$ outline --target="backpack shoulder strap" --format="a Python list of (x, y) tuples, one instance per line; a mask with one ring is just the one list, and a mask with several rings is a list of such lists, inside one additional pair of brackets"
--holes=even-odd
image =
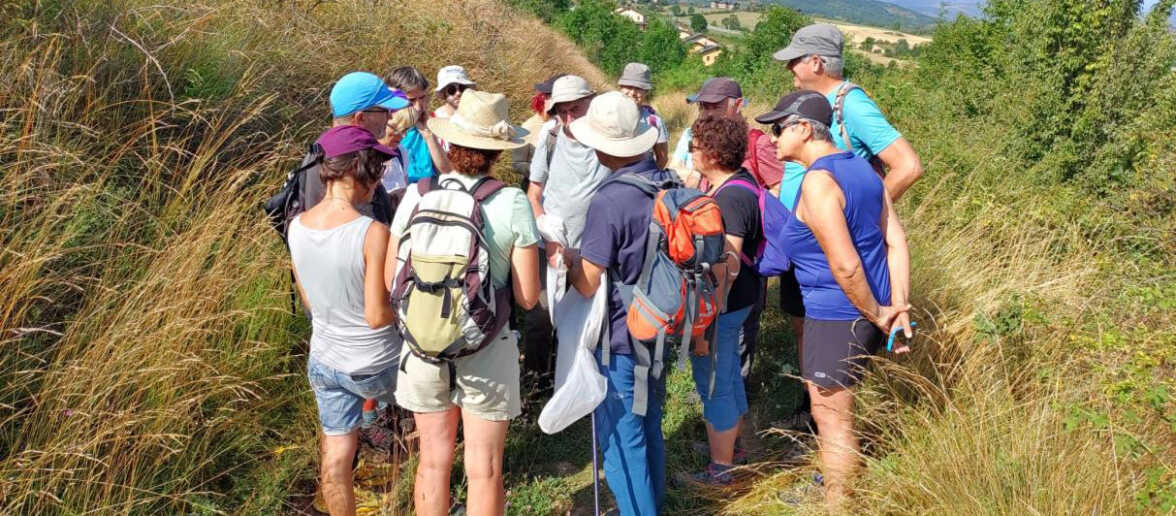
[(849, 138), (849, 135), (844, 120), (844, 107), (845, 99), (849, 93), (856, 89), (861, 89), (861, 87), (849, 81), (845, 81), (839, 86), (833, 107), (833, 121), (839, 124), (842, 137), (848, 151), (853, 152), (853, 146)]
[(545, 147), (546, 153), (545, 160), (549, 173), (550, 171), (550, 167), (553, 160), (554, 152), (559, 131), (561, 130), (562, 124), (557, 121), (553, 126), (551, 130), (547, 131), (545, 135), (546, 137)]
[(506, 184), (492, 177), (483, 177), (468, 190), (478, 203), (482, 203), (488, 198), (506, 186)]
[(716, 194), (729, 186), (738, 186), (743, 188), (758, 196), (761, 190), (757, 185), (754, 185), (747, 181), (742, 179), (727, 180), (723, 185), (722, 184), (716, 192)]

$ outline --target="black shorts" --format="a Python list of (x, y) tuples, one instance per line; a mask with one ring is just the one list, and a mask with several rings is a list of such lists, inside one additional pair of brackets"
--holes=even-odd
[(851, 387), (859, 382), (871, 355), (877, 353), (882, 347), (885, 336), (879, 329), (867, 320), (860, 318), (854, 321), (825, 321), (806, 318), (804, 322), (804, 341), (802, 375), (805, 380), (824, 388)]
[(798, 282), (795, 276), (795, 269), (793, 268), (780, 275), (780, 305), (782, 310), (793, 317), (805, 317), (805, 312), (802, 293)]

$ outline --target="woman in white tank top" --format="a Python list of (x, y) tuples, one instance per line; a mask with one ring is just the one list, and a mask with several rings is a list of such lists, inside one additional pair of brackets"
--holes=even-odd
[(355, 205), (370, 201), (392, 150), (378, 143), (374, 136), (360, 126), (338, 126), (327, 131), (318, 139), (325, 156), (321, 172), (326, 194), (321, 202), (294, 219), (289, 229), (289, 245), (300, 296), (311, 312), (312, 328), (307, 376), (316, 398), (322, 433), (322, 490), (331, 513), (355, 514), (351, 467), (365, 399), (392, 399), (401, 344), (384, 279), (384, 266), (389, 236), (388, 227), (357, 211)]

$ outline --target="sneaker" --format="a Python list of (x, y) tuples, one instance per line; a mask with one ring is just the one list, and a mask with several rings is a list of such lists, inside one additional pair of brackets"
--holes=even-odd
[(816, 425), (809, 411), (799, 411), (773, 424), (774, 427), (785, 430), (812, 434), (816, 435)]
[[(710, 452), (709, 443), (705, 441), (694, 441), (692, 444), (692, 448), (694, 452), (702, 456), (708, 460), (710, 459)], [(732, 464), (742, 465), (746, 464), (748, 459), (748, 453), (746, 449), (736, 446), (734, 452)]]
[(733, 481), (733, 477), (730, 471), (733, 466), (725, 466), (711, 462), (704, 471), (695, 474), (691, 474), (686, 472), (679, 472), (675, 477), (681, 485), (724, 486), (731, 484)]

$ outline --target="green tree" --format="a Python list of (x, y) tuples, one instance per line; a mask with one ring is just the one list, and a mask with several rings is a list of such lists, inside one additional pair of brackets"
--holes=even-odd
[(699, 33), (706, 31), (707, 27), (707, 21), (703, 15), (699, 14), (692, 14), (690, 17), (690, 24), (691, 28), (694, 32)]
[(872, 50), (876, 42), (876, 41), (872, 36), (868, 36), (860, 45), (860, 49), (864, 50), (868, 52)]
[(670, 11), (674, 17), (682, 16), (682, 10), (680, 6), (675, 4), (676, 5), (674, 5), (670, 7)]
[(678, 31), (670, 24), (658, 18), (654, 18), (648, 25), (646, 30), (642, 35), (640, 44), (636, 54), (638, 60), (649, 66), (654, 73), (660, 73), (677, 66), (685, 59), (687, 51), (678, 36)]
[(695, 9), (693, 6), (689, 6), (687, 10), (687, 13), (691, 15), (695, 14)]
[(736, 15), (732, 14), (732, 15), (722, 19), (721, 24), (724, 28), (731, 30), (742, 30), (741, 23)]
[(615, 4), (605, 0), (583, 0), (572, 10), (566, 12), (559, 18), (557, 26), (585, 51), (588, 57), (606, 72), (612, 74), (619, 74), (621, 69), (630, 59), (632, 49), (637, 48), (641, 39), (641, 32), (637, 25), (627, 18), (614, 14)]
[(791, 89), (791, 80), (782, 80), (789, 73), (773, 59), (771, 54), (788, 45), (794, 32), (804, 26), (812, 23), (812, 19), (792, 9), (773, 5), (765, 10), (755, 27), (744, 38), (741, 47), (730, 49), (721, 55), (713, 73), (717, 75), (726, 75), (737, 79), (745, 91), (767, 96), (775, 95)]

